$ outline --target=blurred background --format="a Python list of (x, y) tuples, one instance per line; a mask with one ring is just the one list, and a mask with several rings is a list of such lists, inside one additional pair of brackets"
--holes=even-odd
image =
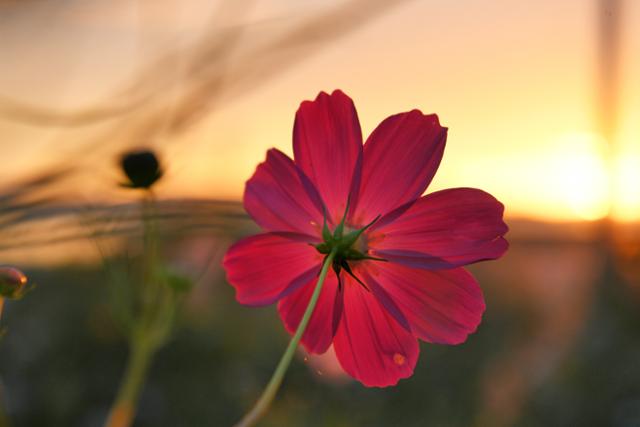
[(119, 155), (142, 146), (157, 151), (167, 172), (156, 188), (165, 262), (196, 283), (183, 305), (172, 340), (158, 353), (141, 400), (136, 426), (231, 425), (255, 401), (289, 340), (273, 308), (251, 309), (238, 305), (219, 265), (229, 243), (257, 231), (240, 204), (244, 184), (271, 146), (290, 154), (293, 117), (300, 102), (324, 90), (342, 89), (355, 100), (365, 136), (386, 116), (415, 108), (437, 115), (450, 132), (443, 162), (429, 191), (467, 185), (489, 191), (505, 204), (511, 249), (502, 260), (470, 267), (483, 287), (488, 308), (480, 328), (463, 346), (447, 347), (424, 344), (414, 376), (391, 389), (367, 389), (342, 375), (333, 357), (298, 357), (264, 426), (640, 426), (640, 79), (640, 2), (629, 0), (504, 1), (258, 0), (211, 1), (197, 0), (0, 0), (0, 264), (19, 266), (36, 286), (22, 300), (8, 302), (3, 313), (0, 364), (2, 403), (14, 426), (100, 426), (106, 416), (127, 356), (127, 344), (110, 311), (105, 261), (140, 254), (139, 194), (120, 187)]

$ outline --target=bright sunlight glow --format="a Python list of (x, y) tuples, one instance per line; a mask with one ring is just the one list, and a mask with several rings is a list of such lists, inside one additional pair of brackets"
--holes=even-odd
[(557, 149), (550, 164), (551, 170), (541, 172), (557, 178), (553, 180), (557, 185), (557, 189), (548, 191), (558, 191), (567, 206), (579, 217), (586, 220), (597, 220), (605, 217), (609, 212), (609, 187), (607, 171), (605, 160), (605, 143), (602, 138), (590, 133), (570, 133), (559, 137), (557, 141)]
[(617, 158), (613, 165), (614, 169), (612, 174), (613, 184), (613, 196), (612, 217), (619, 221), (634, 221), (640, 219), (640, 153), (621, 153)]

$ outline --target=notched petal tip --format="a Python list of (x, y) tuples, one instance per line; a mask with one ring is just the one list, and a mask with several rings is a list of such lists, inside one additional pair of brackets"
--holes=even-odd
[(439, 117), (436, 113), (425, 113), (418, 109), (413, 109), (408, 111), (390, 116), (391, 117), (397, 116), (401, 116), (405, 115), (408, 119), (413, 120), (419, 120), (423, 125), (431, 127), (435, 127), (439, 128), (446, 134), (448, 131), (448, 127), (442, 126)]
[(335, 89), (330, 93), (326, 91), (322, 90), (321, 90), (316, 97), (316, 100), (322, 97), (336, 98), (339, 97), (347, 99), (352, 102), (352, 98), (350, 97), (344, 92), (340, 89)]
[(350, 96), (349, 96), (340, 89), (336, 89), (331, 93), (330, 97), (336, 100), (340, 99), (344, 102), (351, 103), (349, 104), (354, 104), (354, 102)]
[(416, 108), (409, 111), (409, 114), (419, 114), (420, 116), (426, 120), (430, 121), (434, 124), (440, 126), (439, 118), (437, 114), (435, 113), (426, 113), (422, 112), (422, 110)]
[(353, 104), (353, 100), (340, 89), (336, 89), (329, 93), (323, 90), (319, 92), (313, 100), (305, 100), (300, 103), (300, 109), (311, 107), (316, 104), (326, 101), (346, 101), (349, 103)]

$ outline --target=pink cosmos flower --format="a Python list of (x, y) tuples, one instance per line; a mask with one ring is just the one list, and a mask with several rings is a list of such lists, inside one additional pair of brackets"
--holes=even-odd
[(460, 344), (479, 326), (485, 306), (479, 283), (461, 266), (502, 256), (509, 245), (503, 236), (509, 230), (502, 219), (504, 206), (488, 193), (473, 188), (453, 188), (421, 196), (434, 176), (443, 155), (447, 132), (440, 124), (436, 115), (424, 115), (418, 109), (388, 117), (376, 128), (363, 146), (359, 120), (352, 100), (337, 89), (330, 95), (322, 91), (314, 101), (304, 101), (297, 112), (293, 132), (294, 160), (272, 148), (247, 183), (244, 195), (244, 208), (266, 232), (240, 240), (230, 248), (223, 261), (229, 283), (235, 287), (237, 300), (244, 305), (262, 306), (278, 302), (278, 311), (288, 331), (294, 333), (312, 295), (324, 257), (335, 245), (341, 245), (333, 264), (334, 273), (328, 275), (313, 314), (301, 341), (308, 353), (324, 353), (332, 343), (339, 362), (346, 372), (367, 386), (388, 386), (412, 375), (419, 353), (418, 339), (431, 343)]

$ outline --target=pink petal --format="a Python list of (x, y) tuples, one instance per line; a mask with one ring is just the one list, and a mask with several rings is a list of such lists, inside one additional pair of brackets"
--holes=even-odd
[[(319, 299), (301, 340), (307, 352), (320, 354), (325, 352), (331, 344), (342, 312), (342, 293), (338, 291), (338, 283), (335, 275), (331, 271), (326, 278)], [(281, 317), (289, 333), (294, 334), (306, 309), (317, 282), (317, 277), (279, 301), (278, 308)]]
[(502, 218), (504, 208), (502, 204), (489, 194), (480, 190), (468, 188), (457, 188), (432, 193), (419, 199), (398, 216), (393, 212), (382, 218), (372, 228), (368, 235), (370, 252), (376, 256), (411, 267), (431, 269), (451, 268), (484, 260), (500, 258), (508, 248), (508, 243), (502, 236), (509, 230)]
[(248, 237), (234, 244), (226, 253), (223, 261), (223, 265), (227, 275), (227, 280), (236, 290), (236, 299), (242, 304), (253, 306), (259, 306), (271, 304), (309, 282), (318, 274), (322, 260), (322, 255), (312, 246), (308, 244), (308, 236), (291, 233), (268, 233)]
[(443, 344), (458, 344), (464, 342), (469, 334), (475, 332), (485, 309), (485, 305), (481, 289), (472, 275), (462, 268), (433, 271), (410, 268), (391, 263), (377, 263), (375, 267), (367, 270), (371, 273), (365, 275), (367, 283), (376, 284), (385, 289), (400, 309), (403, 316), (408, 321), (415, 336), (427, 342)]
[(364, 147), (362, 176), (356, 206), (350, 219), (352, 224), (363, 225), (371, 221), (378, 215), (382, 215), (397, 207), (420, 197), (431, 181), (440, 163), (445, 147), (447, 129), (441, 126), (436, 115), (424, 115), (418, 110), (387, 117), (370, 135)]
[(359, 180), (362, 151), (362, 135), (356, 110), (352, 100), (341, 91), (337, 90), (330, 95), (322, 91), (314, 101), (306, 101), (301, 104), (297, 112), (294, 126), (293, 145), (295, 162), (310, 179), (318, 190), (327, 208), (330, 221), (337, 224), (344, 213), (347, 200), (351, 190), (353, 180)]
[(269, 231), (292, 231), (316, 236), (320, 235), (323, 219), (323, 210), (322, 203), (317, 192), (309, 180), (299, 169), (290, 158), (275, 148), (268, 151), (266, 160), (258, 166), (254, 174), (246, 184), (244, 196), (244, 205), (246, 210), (261, 227)]
[(367, 386), (384, 387), (397, 384), (398, 380), (412, 375), (419, 353), (419, 346), (416, 338), (396, 321), (378, 301), (375, 296), (349, 277), (345, 277), (343, 289), (344, 295), (344, 307), (340, 324), (334, 339), (334, 349), (343, 369), (353, 377)]

